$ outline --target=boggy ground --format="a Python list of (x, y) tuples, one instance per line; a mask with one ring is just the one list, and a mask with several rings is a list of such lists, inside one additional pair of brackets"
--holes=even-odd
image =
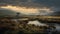
[[(47, 29), (51, 28), (48, 26), (37, 26), (29, 24), (29, 25), (24, 23), (23, 21), (22, 24), (19, 20), (19, 22), (17, 22), (13, 20), (8, 19), (4, 18), (6, 19), (0, 19), (0, 34), (48, 34), (47, 31)], [(53, 28), (54, 28), (54, 27), (53, 26)]]

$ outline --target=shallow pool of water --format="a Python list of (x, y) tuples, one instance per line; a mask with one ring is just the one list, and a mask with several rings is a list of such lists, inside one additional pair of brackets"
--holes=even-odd
[(50, 24), (56, 27), (56, 30), (60, 32), (60, 24), (52, 23), (42, 23), (36, 20), (34, 21), (29, 21), (28, 24), (33, 24), (37, 26), (44, 26), (48, 24), (49, 25)]

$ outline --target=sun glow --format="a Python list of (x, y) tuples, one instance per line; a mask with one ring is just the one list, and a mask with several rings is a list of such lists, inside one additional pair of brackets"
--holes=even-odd
[(38, 14), (40, 12), (37, 12), (43, 10), (49, 13), (52, 12), (49, 8), (44, 8), (46, 7), (42, 8), (29, 8), (17, 6), (13, 6), (9, 5), (7, 6), (1, 6), (1, 8), (3, 8), (11, 10), (18, 12), (25, 13), (25, 14), (36, 13)]

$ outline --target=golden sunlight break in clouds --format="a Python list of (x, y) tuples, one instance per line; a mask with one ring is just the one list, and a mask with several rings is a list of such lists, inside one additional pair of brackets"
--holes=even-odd
[(1, 8), (3, 8), (11, 10), (18, 12), (20, 12), (25, 14), (36, 13), (40, 13), (38, 11), (44, 10), (45, 11), (49, 13), (52, 12), (49, 8), (44, 8), (46, 7), (42, 8), (31, 8), (21, 7), (8, 5), (9, 6), (1, 6)]

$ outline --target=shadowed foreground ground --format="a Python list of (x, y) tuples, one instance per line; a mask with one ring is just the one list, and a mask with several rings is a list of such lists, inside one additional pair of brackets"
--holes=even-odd
[[(51, 27), (47, 26), (37, 26), (29, 24), (29, 25), (23, 22), (17, 21), (19, 22), (13, 21), (15, 20), (5, 19), (0, 19), (0, 34), (26, 34), (24, 33), (29, 34), (48, 34), (47, 28), (48, 29), (52, 28), (52, 25)], [(53, 26), (53, 28), (54, 28), (54, 27)], [(55, 32), (55, 34), (56, 34), (56, 33)]]

